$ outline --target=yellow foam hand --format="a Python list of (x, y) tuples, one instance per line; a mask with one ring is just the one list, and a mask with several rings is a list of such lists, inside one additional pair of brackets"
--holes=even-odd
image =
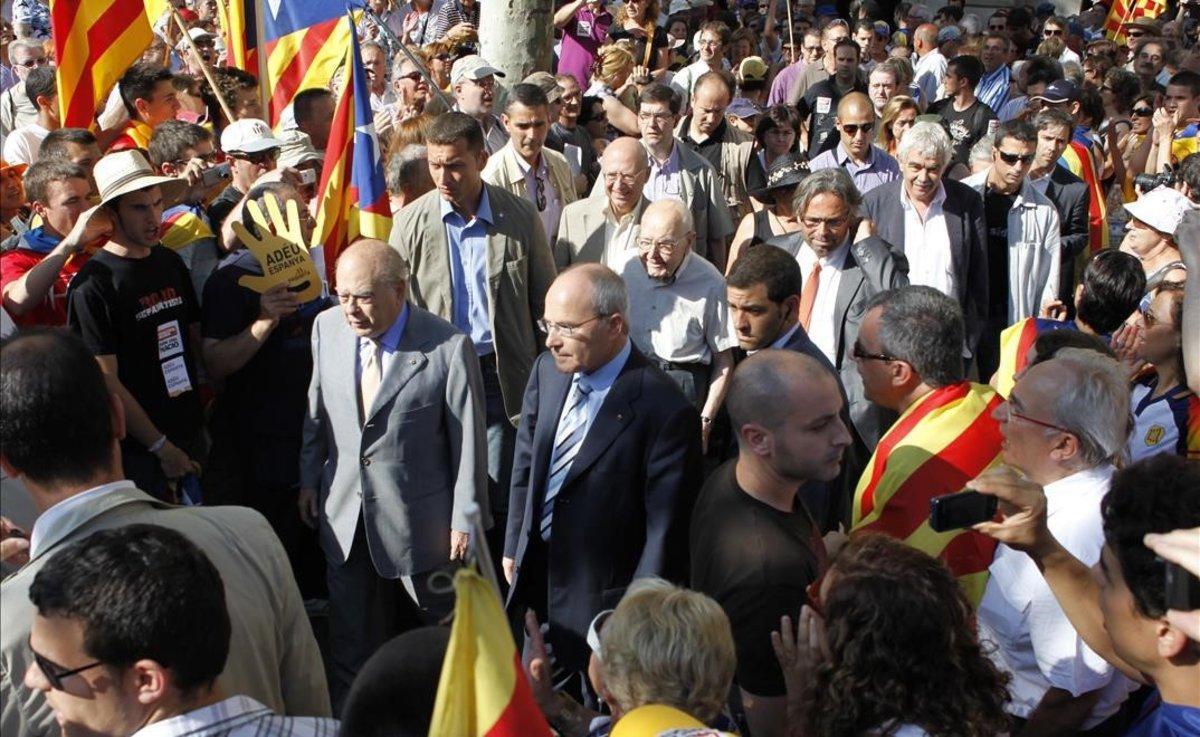
[(233, 222), (232, 227), (239, 240), (255, 256), (263, 271), (263, 276), (245, 275), (239, 278), (239, 285), (262, 294), (278, 284), (286, 284), (288, 291), (294, 294), (302, 304), (319, 296), (322, 288), (320, 276), (304, 242), (297, 203), (293, 200), (287, 201), (287, 215), (286, 220), (274, 195), (268, 194), (263, 198), (269, 215), (269, 221), (255, 201), (247, 201), (246, 207), (257, 226), (258, 236), (253, 234), (239, 222)]

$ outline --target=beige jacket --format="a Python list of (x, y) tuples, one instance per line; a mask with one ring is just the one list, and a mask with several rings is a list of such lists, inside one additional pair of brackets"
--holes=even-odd
[[(544, 230), (533, 204), (497, 186), (485, 183), (495, 222), (488, 227), (487, 265), (489, 290), (489, 312), (505, 412), (514, 424), (519, 420), (523, 394), (533, 362), (542, 346), (542, 337), (535, 324), (543, 313), (546, 292), (557, 273)], [(448, 321), (453, 321), (453, 288), (441, 196), (435, 189), (401, 209), (395, 217), (389, 243), (404, 257), (410, 268), (409, 297), (414, 304)]]
[[(747, 167), (754, 150), (754, 137), (725, 122), (721, 143), (721, 155), (718, 176), (723, 196), (735, 223), (752, 210), (745, 184)], [(676, 127), (676, 136), (681, 142), (687, 134), (690, 118), (686, 116)]]
[[(526, 198), (525, 175), (518, 160), (520, 155), (514, 150), (511, 140), (495, 154), (489, 158), (482, 172), (484, 181), (502, 188), (520, 198)], [(542, 156), (546, 163), (550, 181), (558, 195), (562, 209), (578, 199), (569, 164), (563, 155), (543, 146)]]
[[(554, 249), (555, 263), (560, 270), (576, 263), (587, 262), (605, 262), (605, 254), (609, 244), (606, 229), (609, 205), (607, 195), (603, 191), (575, 202), (563, 210)], [(650, 202), (643, 197), (632, 213), (632, 231), (630, 235), (630, 244), (635, 241), (643, 212)]]
[(27, 737), (48, 737), (61, 731), (42, 693), (24, 688), (23, 677), (32, 659), (27, 640), (35, 611), (27, 595), (34, 578), (55, 551), (94, 532), (137, 523), (154, 524), (178, 531), (203, 550), (220, 573), (224, 584), (232, 628), (228, 661), (218, 683), (224, 693), (249, 696), (277, 712), (291, 716), (330, 716), (330, 702), (321, 657), (285, 552), (269, 524), (258, 512), (242, 507), (175, 507), (151, 498), (129, 482), (67, 511), (38, 539), (38, 551), (31, 561), (0, 583), (0, 734)]

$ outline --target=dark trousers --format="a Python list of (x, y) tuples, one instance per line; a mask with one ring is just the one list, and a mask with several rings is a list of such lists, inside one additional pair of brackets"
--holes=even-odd
[(978, 379), (980, 383), (986, 384), (998, 369), (1000, 357), (1000, 334), (1008, 325), (1006, 314), (997, 316), (989, 316), (984, 322), (976, 354), (976, 363), (978, 370)]
[(388, 579), (379, 575), (371, 558), (365, 533), (365, 522), (360, 518), (350, 553), (345, 563), (339, 565), (329, 560), (327, 568), (327, 581), (329, 592), (329, 684), (334, 716), (340, 714), (354, 677), (368, 658), (382, 645), (393, 637), (414, 628), (437, 623), (453, 610), (454, 596), (451, 577), (438, 575), (451, 572), (458, 564), (449, 564), (443, 568), (397, 579)]
[(494, 525), (487, 532), (487, 543), (496, 571), (497, 579), (503, 588), (507, 585), (500, 566), (503, 553), (509, 503), (509, 492), (515, 446), (516, 429), (509, 420), (504, 406), (495, 353), (479, 357), (485, 388), (488, 487), (489, 505)]
[(677, 363), (664, 361), (656, 359), (657, 364), (677, 385), (688, 400), (698, 411), (702, 411), (704, 404), (707, 399), (711, 369), (710, 365), (698, 363)]

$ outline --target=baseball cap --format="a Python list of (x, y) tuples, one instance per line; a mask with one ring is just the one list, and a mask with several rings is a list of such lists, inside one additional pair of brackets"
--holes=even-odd
[(554, 75), (545, 71), (539, 71), (529, 74), (523, 81), (523, 83), (535, 85), (544, 91), (550, 104), (552, 104), (561, 100), (562, 94), (562, 89), (558, 84)]
[(456, 84), (464, 79), (473, 81), (477, 81), (488, 76), (505, 77), (504, 73), (493, 67), (479, 55), (471, 54), (456, 60), (453, 64), (451, 72), (451, 83)]
[(1054, 4), (1049, 2), (1044, 2), (1039, 4), (1038, 4), (1035, 10), (1035, 14), (1039, 17), (1046, 17), (1054, 15), (1056, 11), (1056, 8)]
[(941, 28), (938, 32), (937, 39), (938, 43), (944, 43), (961, 39), (962, 34), (958, 27), (953, 25)]
[(874, 26), (875, 35), (884, 39), (889, 39), (892, 32), (888, 23), (884, 21), (875, 21)]
[(762, 113), (761, 108), (749, 99), (740, 97), (734, 99), (726, 109), (726, 114), (741, 119), (750, 118)]
[(283, 142), (275, 138), (266, 122), (258, 119), (251, 119), (247, 118), (235, 121), (226, 127), (222, 132), (220, 141), (222, 150), (226, 152), (256, 153), (282, 147)]
[(1032, 99), (1038, 99), (1053, 104), (1057, 104), (1067, 102), (1074, 102), (1079, 100), (1079, 91), (1075, 84), (1067, 80), (1056, 80), (1047, 86), (1044, 92), (1040, 95), (1033, 96)]
[(1161, 186), (1144, 194), (1134, 202), (1124, 205), (1127, 213), (1159, 232), (1174, 237), (1185, 213), (1192, 209), (1190, 200), (1178, 191), (1170, 187)]
[(750, 82), (764, 82), (770, 69), (762, 58), (757, 56), (750, 56), (743, 59), (738, 66), (737, 75), (738, 80), (743, 83)]
[(323, 161), (323, 156), (315, 149), (309, 135), (297, 129), (290, 129), (281, 132), (280, 139), (282, 144), (278, 161), (280, 167), (294, 167), (312, 161)]

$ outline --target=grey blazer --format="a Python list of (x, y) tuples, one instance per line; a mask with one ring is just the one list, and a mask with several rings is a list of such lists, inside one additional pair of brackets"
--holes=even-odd
[[(564, 208), (561, 217), (556, 241), (553, 245), (553, 253), (556, 266), (560, 271), (579, 262), (603, 262), (607, 245), (606, 230), (608, 203), (607, 195), (602, 192), (574, 202)], [(642, 214), (650, 202), (643, 196), (632, 213), (634, 231), (632, 235), (636, 240)]]
[(22, 681), (32, 658), (27, 642), (35, 610), (27, 594), (34, 578), (54, 552), (99, 530), (135, 524), (154, 524), (178, 531), (204, 551), (222, 576), (231, 623), (229, 658), (217, 683), (225, 693), (250, 696), (278, 713), (294, 716), (330, 716), (330, 702), (320, 654), (286, 555), (272, 528), (258, 512), (241, 507), (174, 507), (154, 499), (127, 482), (60, 514), (39, 538), (36, 556), (0, 584), (0, 734), (27, 737), (48, 737), (62, 733), (42, 693), (25, 688)]
[(374, 566), (381, 577), (393, 578), (425, 572), (449, 562), (449, 530), (470, 531), (464, 511), (470, 501), (480, 504), (485, 527), (490, 525), (486, 480), (486, 457), (484, 387), (478, 360), (470, 340), (445, 321), (410, 304), (408, 322), (363, 425), (359, 422), (357, 383), (358, 341), (339, 308), (327, 310), (314, 321), (312, 335), (313, 369), (301, 456), (301, 487), (319, 489), (319, 538), (328, 560), (337, 566), (347, 560), (361, 515)]
[[(872, 236), (852, 245), (843, 268), (835, 301), (834, 314), (837, 343), (835, 365), (847, 395), (851, 418), (859, 435), (869, 450), (873, 450), (879, 439), (895, 420), (896, 415), (866, 399), (862, 382), (851, 353), (869, 300), (880, 292), (908, 285), (908, 266), (902, 252), (877, 236)], [(802, 233), (793, 233), (766, 241), (797, 255), (802, 244)]]

